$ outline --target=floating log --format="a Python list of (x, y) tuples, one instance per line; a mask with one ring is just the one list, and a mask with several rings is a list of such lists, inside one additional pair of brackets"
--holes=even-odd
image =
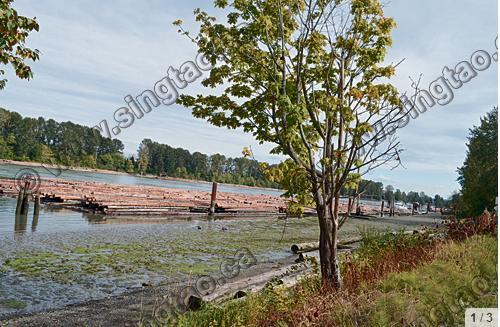
[[(155, 186), (117, 185), (83, 181), (72, 181), (57, 179), (44, 180), (39, 190), (40, 201), (46, 205), (105, 215), (129, 216), (167, 216), (177, 213), (181, 214), (192, 213), (208, 213), (211, 201), (211, 192), (202, 191), (164, 188)], [(217, 193), (217, 205), (215, 205), (215, 213), (234, 215), (239, 214), (259, 215), (264, 214), (279, 214), (279, 208), (286, 206), (286, 201), (278, 196), (259, 194), (248, 194), (226, 193)], [(17, 197), (22, 201), (22, 194), (18, 197), (14, 180), (6, 178), (0, 185), (0, 195)]]

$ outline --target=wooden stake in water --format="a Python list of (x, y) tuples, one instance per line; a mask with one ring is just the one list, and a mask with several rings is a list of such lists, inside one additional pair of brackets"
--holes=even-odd
[(23, 198), (23, 189), (21, 188), (20, 187), (17, 199), (16, 211), (16, 215), (19, 215), (21, 211)]
[(384, 200), (383, 199), (381, 203), (381, 207), (380, 216), (383, 217), (384, 217)]
[(29, 195), (28, 190), (30, 185), (30, 181), (26, 181), (25, 186), (23, 190), (23, 197), (20, 214), (23, 215), (27, 215), (29, 208)]
[(359, 193), (356, 199), (356, 215), (361, 215), (360, 199), (360, 196)]
[(35, 196), (34, 205), (34, 212), (33, 217), (36, 218), (34, 217), (38, 218), (40, 206), (40, 196), (38, 194)]
[(215, 182), (214, 181), (212, 187), (211, 200), (209, 212), (209, 215), (213, 215), (215, 212), (216, 199), (217, 189), (217, 183)]

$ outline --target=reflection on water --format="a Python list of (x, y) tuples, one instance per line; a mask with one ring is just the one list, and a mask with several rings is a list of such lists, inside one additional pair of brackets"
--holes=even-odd
[[(28, 214), (15, 214), (14, 227), (14, 232), (20, 234), (18, 233), (23, 233), (27, 231), (28, 225)], [(39, 213), (36, 213), (34, 211), (32, 216), (30, 216), (31, 220), (31, 231), (32, 233), (36, 232), (38, 224), (39, 217)]]
[(35, 232), (38, 225), (39, 213), (34, 213), (32, 221), (31, 230), (33, 232)]
[(49, 208), (42, 205), (38, 215), (34, 215), (33, 203), (30, 203), (30, 209), (26, 215), (15, 215), (16, 200), (11, 198), (0, 197), (0, 236), (3, 234), (10, 234), (14, 232), (17, 234), (24, 234), (30, 231), (31, 233), (40, 232), (52, 232), (76, 230), (85, 230), (92, 227), (92, 225), (105, 221), (105, 217), (97, 215), (91, 215), (73, 211)]
[[(14, 231), (18, 233), (22, 233), (26, 231), (27, 227), (28, 218), (27, 215), (22, 215), (18, 214), (20, 215), (15, 215), (15, 218)], [(35, 229), (36, 231), (36, 226)]]

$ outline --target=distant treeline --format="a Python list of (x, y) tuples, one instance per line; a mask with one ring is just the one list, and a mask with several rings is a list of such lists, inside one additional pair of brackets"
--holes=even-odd
[(68, 166), (74, 166), (129, 171), (133, 171), (133, 163), (122, 155), (124, 147), (121, 141), (102, 137), (100, 133), (94, 129), (69, 122), (60, 123), (51, 119), (47, 120), (43, 118), (23, 118), (20, 114), (0, 108), (0, 158), (6, 159), (47, 163), (62, 164)]
[(141, 143), (137, 156), (127, 157), (123, 155), (124, 144), (119, 140), (103, 137), (99, 132), (92, 128), (68, 122), (59, 123), (51, 119), (47, 120), (43, 118), (23, 118), (20, 114), (0, 108), (0, 158), (5, 159), (56, 164), (61, 164), (66, 166), (105, 169), (133, 173), (154, 174), (152, 175), (195, 179), (264, 187), (280, 187), (277, 183), (268, 181), (260, 170), (258, 162), (245, 158), (228, 158), (219, 154), (210, 156), (197, 152), (192, 154), (187, 150), (157, 143), (150, 140), (145, 140)]
[[(124, 144), (119, 140), (103, 137), (99, 132), (92, 128), (68, 122), (59, 123), (51, 119), (37, 118), (24, 118), (17, 113), (0, 108), (0, 158), (5, 159), (57, 164), (73, 167), (85, 167), (144, 174), (230, 183), (252, 186), (281, 188), (279, 184), (268, 180), (262, 172), (259, 162), (244, 157), (230, 158), (220, 154), (208, 155), (198, 152), (190, 153), (187, 149), (176, 148), (147, 139), (143, 140), (139, 147), (137, 155), (128, 157), (123, 155)], [(402, 192), (390, 185), (385, 186), (379, 182), (363, 180), (360, 187), (364, 188), (363, 198), (377, 200), (392, 200), (404, 202), (436, 203), (442, 204), (444, 200), (437, 194), (433, 199), (422, 192)], [(341, 193), (348, 196), (348, 190)]]
[(263, 175), (259, 162), (244, 157), (236, 158), (228, 158), (220, 154), (208, 155), (198, 152), (191, 153), (187, 150), (180, 148), (174, 148), (164, 144), (160, 144), (149, 139), (145, 139), (139, 146), (137, 164), (138, 172), (148, 174), (203, 180), (254, 186), (270, 187), (279, 188), (279, 184), (270, 181)]

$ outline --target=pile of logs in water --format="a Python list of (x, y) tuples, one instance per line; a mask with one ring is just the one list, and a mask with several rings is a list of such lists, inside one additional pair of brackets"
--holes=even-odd
[[(42, 203), (57, 207), (66, 208), (91, 213), (118, 216), (155, 216), (203, 213), (207, 214), (211, 209), (213, 213), (238, 214), (286, 214), (286, 201), (278, 196), (259, 194), (216, 193), (216, 186), (213, 193), (205, 191), (174, 189), (150, 186), (108, 184), (84, 181), (73, 181), (56, 179), (43, 180), (38, 191)], [(0, 180), (0, 194), (13, 197), (18, 196), (18, 190), (13, 179)]]
[[(253, 216), (275, 214), (286, 215), (287, 201), (282, 197), (265, 194), (245, 194), (221, 192), (217, 193), (217, 184), (213, 183), (212, 192), (206, 191), (166, 188), (153, 186), (108, 184), (88, 181), (74, 181), (58, 179), (43, 180), (36, 194), (29, 194), (34, 201), (38, 195), (41, 202), (50, 206), (64, 208), (97, 214), (116, 216), (156, 216), (204, 214), (219, 213), (229, 215), (243, 215), (247, 214)], [(380, 207), (365, 205), (361, 205), (350, 214), (355, 217), (366, 218), (374, 217), (380, 213)], [(15, 197), (19, 195), (15, 179), (1, 179), (0, 184), (0, 194)], [(346, 214), (348, 203), (341, 203), (340, 212)], [(307, 209), (306, 214), (314, 214), (314, 209)], [(394, 212), (393, 207), (390, 212)]]

